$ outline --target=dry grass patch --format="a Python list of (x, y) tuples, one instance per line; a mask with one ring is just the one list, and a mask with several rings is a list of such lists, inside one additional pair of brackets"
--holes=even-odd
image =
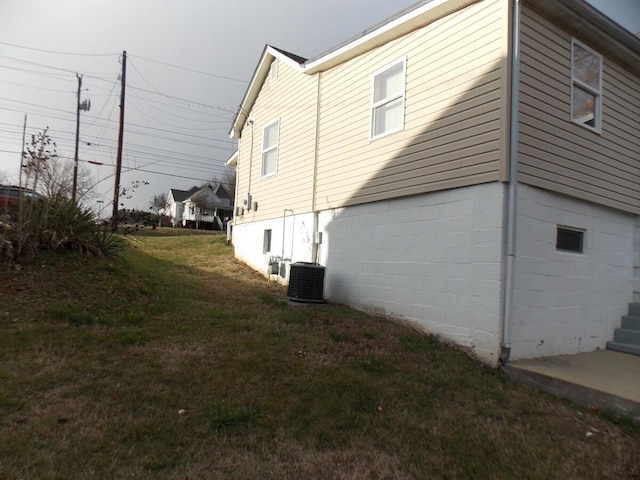
[(272, 479), (555, 478), (635, 478), (639, 477), (640, 431), (517, 384), (408, 326), (336, 305), (289, 306), (283, 289), (234, 260), (223, 236), (207, 233), (182, 236), (160, 232), (132, 238), (131, 247), (121, 261), (87, 259), (76, 255), (40, 257), (36, 263), (0, 278), (6, 286), (0, 295), (0, 478), (176, 478)]

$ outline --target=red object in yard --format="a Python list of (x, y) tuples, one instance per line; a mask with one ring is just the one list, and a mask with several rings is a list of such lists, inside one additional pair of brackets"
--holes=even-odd
[(10, 186), (0, 185), (0, 213), (6, 214), (11, 206), (19, 202), (20, 194), (20, 190), (22, 190), (25, 198), (33, 197), (37, 198), (41, 196), (29, 189), (23, 188), (16, 186)]

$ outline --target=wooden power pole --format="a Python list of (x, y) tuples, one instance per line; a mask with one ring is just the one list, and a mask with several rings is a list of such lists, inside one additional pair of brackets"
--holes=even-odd
[(75, 144), (74, 169), (73, 174), (72, 199), (75, 204), (77, 191), (78, 164), (79, 160), (79, 140), (80, 118), (80, 110), (89, 111), (91, 104), (90, 100), (81, 101), (82, 75), (76, 73), (78, 81), (77, 102), (76, 131)]
[(122, 162), (123, 139), (124, 127), (125, 99), (126, 77), (126, 63), (127, 55), (126, 51), (123, 51), (122, 60), (121, 87), (120, 116), (117, 157), (114, 190), (112, 221), (112, 229), (113, 233), (117, 230), (118, 222), (119, 198), (120, 188), (120, 181)]
[(73, 177), (72, 196), (72, 200), (75, 204), (76, 199), (77, 185), (78, 168), (79, 156), (79, 138), (80, 116), (80, 102), (82, 82), (82, 75), (76, 74), (78, 79), (77, 102), (76, 129), (75, 147), (74, 166)]

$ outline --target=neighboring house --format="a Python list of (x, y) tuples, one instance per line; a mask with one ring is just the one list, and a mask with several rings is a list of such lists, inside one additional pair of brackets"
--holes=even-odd
[(207, 185), (203, 187), (194, 187), (187, 191), (171, 189), (168, 198), (168, 210), (172, 226), (177, 226), (197, 228), (206, 228), (218, 230), (225, 230), (227, 222), (233, 217), (233, 202), (227, 189), (221, 185), (212, 186)]
[(171, 227), (183, 226), (184, 206), (184, 201), (199, 190), (199, 188), (195, 186), (190, 190), (186, 191), (184, 190), (172, 189), (171, 188), (167, 198), (168, 206), (167, 212), (171, 222)]
[(314, 59), (306, 60), (267, 45), (234, 120), (230, 135), (238, 140), (238, 152), (229, 162), (237, 168), (236, 205), (232, 239), (237, 257), (267, 274), (268, 262), (275, 256), (281, 262), (317, 262), (326, 267), (325, 296), (329, 300), (410, 320), (418, 327), (468, 348), (484, 362), (495, 365), (500, 361), (590, 351), (607, 347), (629, 303), (640, 299), (640, 40), (581, 0), (425, 0)]

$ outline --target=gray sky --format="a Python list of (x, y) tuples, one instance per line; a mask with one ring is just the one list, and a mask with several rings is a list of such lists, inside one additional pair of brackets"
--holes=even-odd
[[(95, 200), (111, 202), (118, 122), (120, 55), (124, 49), (128, 53), (125, 144), (121, 185), (126, 186), (136, 179), (150, 182), (138, 189), (131, 200), (124, 200), (125, 207), (147, 209), (152, 195), (168, 192), (169, 188), (189, 189), (218, 173), (236, 146), (227, 136), (231, 121), (266, 43), (311, 58), (414, 3), (414, 0), (327, 0), (321, 2), (305, 0), (172, 0), (0, 0), (0, 180), (4, 175), (12, 183), (17, 183), (23, 120), (26, 112), (28, 136), (48, 126), (60, 156), (73, 158), (74, 151), (77, 72), (84, 75), (82, 99), (91, 99), (91, 112), (81, 114), (80, 157), (97, 183)], [(630, 31), (640, 32), (640, 0), (594, 0), (590, 1)], [(101, 167), (85, 161), (103, 162)]]

